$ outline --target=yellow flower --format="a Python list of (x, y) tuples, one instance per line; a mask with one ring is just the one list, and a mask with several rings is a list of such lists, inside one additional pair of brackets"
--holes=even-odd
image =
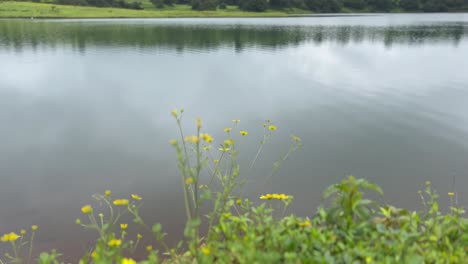
[(126, 230), (128, 226), (128, 224), (120, 224), (121, 231), (122, 230)]
[(127, 206), (129, 204), (129, 200), (127, 199), (116, 199), (118, 200), (114, 200), (113, 203), (114, 205), (119, 206)]
[(38, 226), (36, 225), (32, 225), (31, 227), (32, 231), (36, 231), (38, 228)]
[(227, 152), (230, 151), (230, 148), (226, 147), (222, 147), (218, 149), (223, 152)]
[(138, 240), (142, 239), (142, 235), (138, 233), (137, 236), (137, 240)]
[(272, 199), (272, 195), (270, 194), (267, 194), (260, 196), (260, 199), (263, 200), (271, 200)]
[(175, 117), (177, 118), (178, 114), (178, 111), (179, 110), (175, 109), (171, 111), (171, 114)]
[(228, 139), (224, 141), (224, 145), (226, 146), (230, 146), (235, 144), (235, 141), (232, 139)]
[(211, 251), (209, 248), (205, 247), (201, 247), (201, 250), (204, 255), (208, 255), (212, 252)]
[(202, 127), (202, 120), (200, 118), (196, 118), (196, 125), (198, 129)]
[(232, 121), (237, 124), (238, 123), (241, 121), (239, 119), (236, 119), (232, 120)]
[(237, 205), (242, 205), (242, 200), (241, 199), (237, 199), (236, 202)]
[(13, 242), (17, 240), (17, 239), (21, 237), (20, 236), (13, 232), (9, 232), (11, 233), (5, 234), (0, 238), (0, 240), (3, 242)]
[(140, 196), (136, 194), (132, 194), (131, 196), (133, 200), (139, 201), (142, 200), (142, 196), (141, 198)]
[(119, 247), (121, 245), (122, 241), (119, 239), (113, 239), (108, 242), (108, 246), (113, 247)]
[(273, 194), (267, 194), (260, 196), (260, 199), (265, 200), (269, 200), (273, 199), (280, 200), (287, 200), (293, 197), (285, 194), (279, 194), (275, 193)]
[(195, 143), (193, 144), (199, 143), (199, 138), (197, 136), (193, 135), (191, 136), (189, 136), (185, 137), (185, 141), (191, 143)]
[(87, 214), (88, 214), (92, 213), (93, 209), (91, 205), (86, 205), (81, 208), (82, 213)]
[(176, 139), (172, 139), (169, 141), (170, 145), (174, 145), (173, 146), (177, 145), (177, 140)]
[(111, 191), (110, 190), (106, 190), (105, 192), (105, 196), (109, 197), (111, 195)]
[(448, 192), (448, 196), (452, 197), (453, 196), (456, 194), (453, 192)]
[(248, 132), (244, 130), (241, 130), (240, 133), (243, 137), (244, 136), (248, 135)]
[(138, 263), (134, 260), (130, 258), (123, 258), (121, 263), (124, 264), (135, 264)]
[(147, 251), (149, 252), (153, 250), (153, 249), (152, 245), (148, 245), (146, 248)]
[(26, 230), (25, 229), (21, 229), (20, 234), (24, 236), (26, 234)]
[(225, 128), (224, 131), (226, 133), (230, 133), (232, 129), (233, 128), (227, 127), (229, 128)]
[(194, 182), (192, 177), (190, 177), (185, 180), (185, 184), (187, 184), (188, 185), (193, 183)]
[(98, 258), (97, 257), (97, 255), (96, 251), (94, 251), (91, 253), (91, 257), (94, 259)]
[(296, 142), (301, 142), (301, 138), (294, 135), (291, 135), (291, 139)]
[(271, 131), (273, 131), (277, 130), (277, 127), (273, 125), (271, 125), (267, 128)]
[(201, 133), (200, 135), (200, 139), (201, 138), (205, 141), (209, 143), (213, 142), (213, 138), (211, 137), (212, 136), (206, 133)]
[(299, 226), (303, 227), (307, 227), (311, 225), (311, 222), (309, 220), (305, 220), (305, 221), (299, 223)]

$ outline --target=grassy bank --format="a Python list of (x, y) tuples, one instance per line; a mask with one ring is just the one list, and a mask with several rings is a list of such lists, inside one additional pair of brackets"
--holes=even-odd
[(43, 3), (21, 2), (7, 1), (9, 2), (0, 2), (0, 18), (154, 18), (177, 17), (283, 17), (300, 14), (308, 14), (306, 10), (293, 9), (285, 11), (271, 10), (264, 12), (251, 12), (241, 11), (238, 7), (230, 6), (223, 10), (209, 11), (193, 11), (189, 5), (175, 5), (172, 7), (166, 7), (162, 9), (157, 9), (151, 6), (148, 1), (144, 6), (145, 10), (138, 10), (115, 8), (102, 8), (83, 6), (71, 6)]

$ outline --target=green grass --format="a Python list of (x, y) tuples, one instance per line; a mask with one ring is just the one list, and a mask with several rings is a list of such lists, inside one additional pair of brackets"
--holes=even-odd
[(116, 8), (104, 8), (77, 6), (71, 6), (43, 3), (21, 2), (9, 1), (7, 2), (0, 2), (0, 18), (92, 18), (153, 18), (176, 17), (282, 17), (300, 14), (305, 14), (309, 11), (294, 9), (285, 11), (271, 10), (264, 12), (250, 12), (242, 11), (234, 6), (230, 6), (226, 9), (213, 11), (193, 11), (189, 5), (176, 5), (172, 7), (166, 7), (163, 9), (157, 9), (151, 6), (150, 1), (143, 1), (142, 3), (145, 10), (135, 10)]

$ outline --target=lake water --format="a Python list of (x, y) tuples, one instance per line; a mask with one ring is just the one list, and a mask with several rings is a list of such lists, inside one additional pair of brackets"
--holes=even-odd
[(0, 20), (0, 233), (19, 229), (34, 224), (41, 226), (37, 238), (39, 250), (58, 249), (72, 261), (85, 252), (93, 235), (74, 224), (82, 205), (91, 202), (90, 195), (111, 188), (116, 197), (137, 193), (144, 197), (142, 214), (148, 223), (161, 222), (173, 238), (180, 238), (184, 221), (182, 194), (173, 150), (167, 141), (176, 136), (177, 128), (169, 112), (176, 107), (185, 107), (187, 129), (193, 131), (194, 117), (203, 117), (205, 128), (218, 140), (224, 139), (223, 127), (232, 126), (231, 119), (241, 119), (240, 128), (250, 131), (249, 136), (239, 140), (244, 164), (253, 157), (261, 137), (263, 120), (270, 119), (279, 127), (272, 140), (265, 148), (255, 169), (247, 175), (253, 185), (268, 175), (272, 165), (288, 147), (291, 133), (303, 138), (304, 148), (293, 154), (263, 191), (283, 192), (296, 196), (292, 211), (300, 215), (311, 215), (319, 204), (322, 189), (350, 174), (369, 179), (383, 187), (386, 202), (415, 209), (421, 207), (417, 192), (429, 179), (441, 195), (442, 209), (448, 206), (447, 191), (458, 191), (460, 205), (468, 203), (468, 14), (401, 14), (395, 15), (243, 19), (76, 20)]

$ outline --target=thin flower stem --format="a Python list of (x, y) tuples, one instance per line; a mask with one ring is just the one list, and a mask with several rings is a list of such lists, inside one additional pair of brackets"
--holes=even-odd
[(190, 162), (185, 141), (184, 142), (184, 137), (183, 130), (181, 125), (180, 118), (177, 118), (177, 124), (178, 126), (184, 152), (185, 155), (180, 162), (182, 162), (183, 167), (181, 171), (182, 171), (182, 182), (184, 190), (184, 196), (186, 212), (188, 221), (192, 220), (191, 206), (190, 206), (188, 189), (185, 183), (186, 178), (186, 174), (185, 172), (187, 165), (190, 169)]
[(249, 169), (251, 170), (255, 164), (260, 154), (261, 153), (266, 142), (269, 137), (269, 136), (267, 137), (264, 132), (263, 138), (261, 142), (258, 150), (251, 164)]
[(15, 242), (13, 241), (9, 242), (11, 243), (12, 249), (14, 253), (14, 257), (15, 261), (19, 261), (18, 254)]
[(30, 242), (29, 249), (28, 258), (27, 262), (28, 264), (31, 263), (31, 259), (32, 255), (33, 245), (35, 233), (35, 231), (32, 231)]

